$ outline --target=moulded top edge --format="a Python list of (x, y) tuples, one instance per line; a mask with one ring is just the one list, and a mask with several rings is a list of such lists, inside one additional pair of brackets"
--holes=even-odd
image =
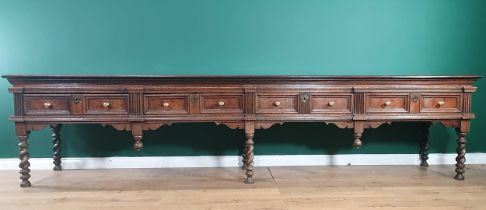
[(10, 79), (31, 80), (112, 80), (432, 80), (443, 79), (447, 80), (454, 79), (460, 79), (477, 80), (483, 77), (482, 76), (476, 75), (56, 75), (44, 74), (46, 75), (38, 74), (8, 74), (6, 75), (2, 75), (2, 78)]

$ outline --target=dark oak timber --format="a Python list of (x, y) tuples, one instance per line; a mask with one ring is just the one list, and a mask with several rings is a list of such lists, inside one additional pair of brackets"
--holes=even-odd
[(353, 129), (352, 145), (360, 148), (363, 144), (361, 138), (366, 129), (374, 129), (383, 124), (401, 121), (411, 121), (423, 124), (423, 138), (420, 142), (420, 165), (427, 166), (428, 152), (428, 130), (431, 123), (435, 122), (457, 129), (458, 139), (456, 173), (455, 179), (464, 180), (466, 135), (469, 131), (469, 121), (475, 117), (471, 110), (471, 94), (477, 90), (473, 84), (480, 76), (283, 76), (253, 75), (216, 76), (138, 75), (2, 75), (14, 86), (8, 89), (14, 95), (14, 114), (10, 119), (15, 122), (19, 148), (21, 188), (30, 186), (30, 166), (27, 139), (31, 131), (51, 127), (53, 132), (53, 155), (54, 170), (61, 170), (61, 145), (60, 130), (62, 124), (94, 124), (109, 125), (120, 131), (131, 131), (133, 138), (133, 148), (140, 151), (143, 147), (143, 132), (157, 129), (163, 125), (186, 122), (212, 122), (225, 125), (231, 129), (245, 129), (245, 142), (242, 154), (243, 160), (243, 167), (246, 171), (246, 183), (253, 183), (254, 147), (255, 149), (254, 135), (256, 129), (267, 129), (274, 125), (289, 122), (321, 122), (342, 128)]
[(60, 171), (62, 170), (61, 163), (61, 135), (60, 137), (61, 124), (56, 124), (58, 125), (51, 125), (52, 133), (53, 149), (52, 147), (53, 153), (53, 163), (54, 165), (53, 170), (56, 171)]
[(30, 187), (31, 185), (30, 180), (29, 182), (30, 174), (30, 163), (29, 161), (30, 155), (28, 151), (28, 139), (30, 132), (26, 129), (24, 124), (16, 124), (16, 131), (19, 142), (18, 147), (19, 145), (19, 156), (18, 156), (20, 160), (19, 167), (20, 178), (21, 180), (20, 187)]
[(420, 166), (427, 167), (428, 167), (428, 162), (426, 161), (430, 158), (428, 157), (429, 153), (428, 149), (429, 147), (429, 131), (431, 124), (432, 123), (426, 122), (422, 124), (422, 137), (423, 137), (420, 143), (420, 149), (419, 153), (420, 157), (420, 162), (421, 160)]

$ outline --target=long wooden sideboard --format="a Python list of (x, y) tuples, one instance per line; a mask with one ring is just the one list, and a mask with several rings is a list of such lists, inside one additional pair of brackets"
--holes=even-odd
[[(463, 180), (465, 170), (466, 136), (470, 129), (470, 120), (475, 117), (471, 110), (471, 94), (477, 89), (472, 85), (480, 76), (243, 76), (186, 76), (66, 75), (2, 75), (14, 86), (8, 89), (13, 94), (14, 114), (10, 119), (15, 123), (16, 133), (19, 143), (19, 150), (21, 187), (31, 187), (29, 166), (28, 137), (30, 132), (48, 127), (52, 128), (53, 136), (53, 156), (54, 170), (61, 170), (61, 140), (59, 135), (62, 124), (100, 124), (111, 125), (116, 129), (130, 131), (133, 135), (133, 149), (140, 150), (143, 146), (143, 131), (157, 129), (163, 125), (184, 122), (213, 122), (226, 125), (232, 129), (244, 129), (246, 137), (243, 159), (246, 172), (246, 183), (253, 183), (254, 135), (256, 129), (266, 129), (277, 123), (292, 122), (321, 122), (343, 128), (353, 129), (354, 135), (349, 144), (359, 148), (362, 144), (361, 137), (365, 129), (376, 128), (385, 123), (401, 121), (410, 121), (423, 123), (426, 135), (430, 124), (436, 122), (457, 129), (457, 160), (455, 180)], [(428, 138), (424, 137), (420, 145), (420, 154), (421, 166), (427, 166), (428, 152)]]

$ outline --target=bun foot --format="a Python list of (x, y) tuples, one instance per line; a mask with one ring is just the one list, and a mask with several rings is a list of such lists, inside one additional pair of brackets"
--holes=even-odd
[(31, 184), (29, 180), (23, 180), (22, 182), (21, 180), (20, 187), (24, 188), (25, 187), (31, 187)]
[(57, 165), (53, 167), (53, 170), (56, 171), (62, 171), (62, 167), (59, 165)]
[(456, 174), (454, 178), (454, 179), (459, 180), (464, 180), (465, 178), (463, 174)]
[(425, 161), (421, 161), (420, 166), (424, 167), (428, 167), (429, 166), (427, 162)]
[(246, 180), (244, 182), (244, 183), (249, 184), (253, 184), (254, 182), (253, 178), (251, 177), (250, 177), (246, 178)]

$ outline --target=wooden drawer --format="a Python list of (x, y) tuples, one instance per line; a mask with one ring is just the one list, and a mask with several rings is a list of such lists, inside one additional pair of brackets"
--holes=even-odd
[(257, 94), (257, 102), (256, 113), (274, 114), (281, 113), (298, 113), (298, 100), (299, 94)]
[(243, 113), (243, 94), (230, 94), (224, 93), (226, 94), (200, 94), (200, 112), (203, 113)]
[(26, 115), (70, 115), (70, 95), (57, 94), (55, 95), (33, 94), (24, 94), (24, 111)]
[(395, 94), (394, 95), (380, 94), (368, 94), (366, 102), (366, 111), (369, 113), (408, 113), (410, 110), (410, 102), (408, 94), (399, 95)]
[(422, 95), (421, 98), (420, 102), (421, 106), (420, 108), (420, 112), (461, 112), (462, 108), (461, 103), (462, 99), (461, 95)]
[(144, 95), (144, 113), (147, 114), (189, 114), (189, 94), (152, 94), (150, 95)]
[(129, 105), (128, 94), (89, 94), (84, 96), (84, 113), (87, 114), (110, 115), (129, 115)]
[(348, 114), (352, 112), (352, 96), (350, 95), (328, 95), (312, 94), (310, 98), (311, 108), (311, 113), (325, 113)]

